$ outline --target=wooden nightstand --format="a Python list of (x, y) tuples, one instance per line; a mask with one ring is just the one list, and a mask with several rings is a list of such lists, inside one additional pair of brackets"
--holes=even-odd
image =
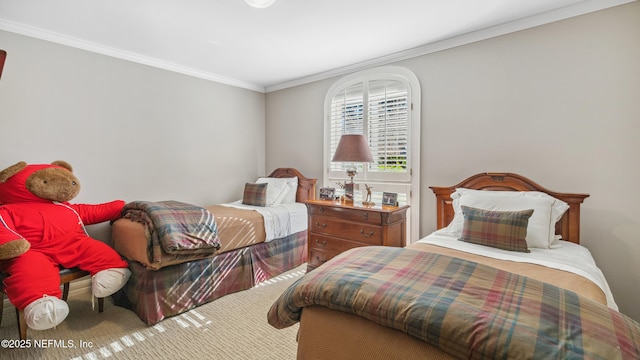
[(404, 247), (406, 243), (406, 213), (409, 206), (384, 206), (380, 205), (370, 206), (364, 206), (360, 203), (320, 200), (311, 200), (306, 202), (309, 216), (308, 233), (308, 267), (306, 271), (310, 271), (342, 252), (355, 247), (374, 245)]

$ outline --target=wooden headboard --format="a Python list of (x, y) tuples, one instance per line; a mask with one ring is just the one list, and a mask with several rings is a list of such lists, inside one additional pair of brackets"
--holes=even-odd
[(293, 168), (276, 168), (268, 177), (285, 178), (298, 177), (298, 186), (296, 196), (296, 202), (302, 202), (315, 199), (316, 185), (317, 179), (310, 179), (303, 176), (300, 172)]
[(580, 205), (589, 195), (583, 194), (560, 193), (548, 190), (527, 178), (520, 175), (509, 173), (481, 173), (472, 176), (455, 185), (447, 187), (430, 187), (436, 196), (437, 202), (437, 228), (439, 229), (447, 226), (454, 217), (454, 213), (451, 195), (458, 188), (466, 188), (480, 190), (509, 191), (537, 191), (546, 193), (567, 203), (570, 207), (567, 211), (556, 225), (556, 234), (560, 234), (564, 240), (580, 244)]

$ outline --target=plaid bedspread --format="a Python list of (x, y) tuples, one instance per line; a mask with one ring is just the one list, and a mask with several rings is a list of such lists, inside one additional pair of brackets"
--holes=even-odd
[(280, 239), (264, 242), (195, 260), (156, 269), (148, 268), (135, 261), (130, 263), (131, 278), (121, 290), (113, 296), (115, 304), (133, 310), (143, 322), (149, 325), (154, 325), (166, 318), (177, 315), (231, 293), (249, 289), (262, 282), (301, 265), (307, 261), (307, 231), (302, 231)]
[(125, 205), (122, 212), (122, 217), (145, 224), (147, 236), (151, 241), (151, 249), (153, 262), (160, 262), (162, 258), (162, 250), (168, 254), (180, 255), (189, 254), (212, 254), (221, 247), (218, 235), (217, 226), (214, 216), (206, 209), (193, 205), (176, 201), (162, 201), (158, 202), (140, 201), (134, 201)]
[(268, 322), (277, 329), (287, 327), (299, 321), (302, 309), (306, 306), (317, 305), (358, 315), (382, 325), (397, 329), (422, 340), (458, 358), (481, 359), (511, 358), (516, 359), (640, 359), (640, 324), (622, 314), (603, 305), (552, 285), (473, 262), (448, 256), (408, 249), (385, 247), (360, 247), (345, 252), (304, 276), (285, 291), (268, 312)]

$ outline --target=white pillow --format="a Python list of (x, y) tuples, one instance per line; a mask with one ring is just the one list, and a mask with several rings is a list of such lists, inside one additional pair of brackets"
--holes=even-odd
[(287, 184), (288, 191), (281, 203), (283, 204), (290, 203), (295, 203), (296, 201), (297, 192), (298, 188), (298, 178), (293, 176), (292, 181), (288, 181)]
[[(260, 177), (255, 183), (268, 183), (267, 189), (266, 200), (266, 206), (276, 206), (282, 203), (290, 198), (290, 194), (288, 198), (287, 196), (292, 188), (292, 183), (297, 189), (297, 177), (289, 178), (276, 178)], [(294, 194), (294, 202), (295, 200), (295, 192)]]
[(532, 209), (535, 211), (530, 218), (527, 228), (526, 242), (529, 248), (548, 248), (555, 239), (555, 224), (569, 208), (568, 204), (545, 193), (533, 191), (514, 192), (510, 191), (493, 191), (458, 188), (451, 196), (453, 200), (454, 218), (444, 231), (453, 236), (460, 237), (464, 222), (461, 205), (488, 210), (512, 211)]

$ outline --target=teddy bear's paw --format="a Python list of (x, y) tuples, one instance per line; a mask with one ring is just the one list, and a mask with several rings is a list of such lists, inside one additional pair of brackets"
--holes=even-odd
[(111, 268), (109, 269), (103, 270), (95, 274), (92, 279), (93, 295), (98, 298), (101, 298), (109, 296), (121, 289), (127, 282), (131, 274), (130, 270), (126, 268)]
[(18, 240), (13, 240), (0, 245), (0, 260), (6, 260), (15, 258), (23, 254), (30, 248), (30, 244), (27, 240), (23, 239), (16, 239)]
[(24, 309), (25, 319), (28, 327), (34, 330), (45, 330), (53, 328), (65, 320), (69, 312), (69, 308), (66, 302), (53, 296), (43, 295), (45, 296), (31, 303)]

